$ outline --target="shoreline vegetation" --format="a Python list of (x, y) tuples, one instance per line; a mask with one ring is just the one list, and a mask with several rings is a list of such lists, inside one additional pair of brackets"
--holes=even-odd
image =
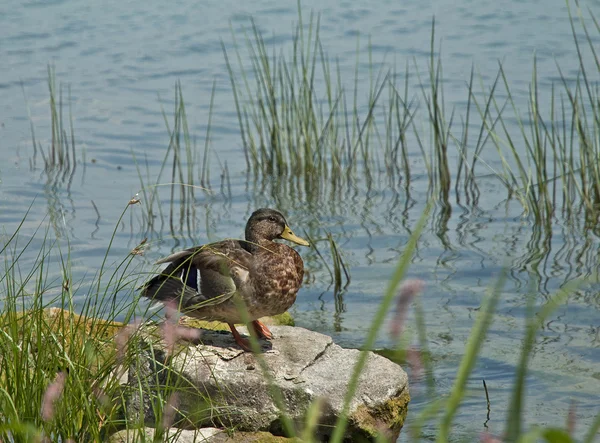
[[(397, 346), (385, 355), (424, 373), (430, 402), (421, 412), (409, 415), (404, 429), (413, 441), (422, 439), (424, 426), (435, 424), (437, 442), (453, 441), (452, 424), (467, 391), (467, 382), (490, 329), (506, 275), (490, 283), (448, 396), (435, 392), (419, 283), (404, 280), (422, 232), (435, 209), (449, 216), (454, 203), (475, 206), (481, 197), (480, 180), (494, 179), (505, 188), (507, 201), (517, 201), (536, 229), (548, 231), (557, 217), (596, 233), (600, 207), (600, 61), (594, 43), (600, 34), (600, 23), (590, 10), (585, 18), (576, 1), (576, 16), (567, 1), (579, 67), (578, 77), (569, 79), (558, 66), (559, 83), (551, 89), (550, 108), (541, 110), (535, 57), (527, 109), (518, 109), (501, 63), (493, 83), (476, 91), (477, 79), (472, 68), (464, 115), (456, 115), (444, 105), (443, 71), (432, 21), (430, 70), (420, 78), (419, 104), (409, 88), (410, 62), (403, 71), (404, 84), (395, 83), (401, 74), (394, 69), (372, 71), (366, 107), (358, 103), (358, 69), (351, 90), (346, 89), (339, 66), (329, 58), (319, 38), (319, 16), (304, 22), (300, 11), (290, 58), (274, 54), (253, 22), (244, 43), (223, 50), (234, 96), (249, 180), (273, 192), (274, 182), (281, 188), (277, 197), (294, 187), (298, 198), (314, 204), (342, 196), (359, 181), (369, 188), (377, 180), (405, 193), (408, 202), (413, 168), (408, 143), (417, 142), (429, 184), (425, 211), (409, 230), (410, 235), (369, 329), (345, 399), (346, 414), (339, 416), (331, 442), (341, 442), (347, 425), (347, 411), (368, 351), (372, 350), (385, 318), (393, 311)], [(48, 225), (38, 250), (33, 251), (32, 238), (23, 244), (18, 234), (28, 214), (13, 233), (4, 234), (0, 254), (4, 268), (0, 280), (0, 441), (101, 441), (118, 429), (142, 429), (145, 424), (124, 419), (125, 400), (115, 368), (129, 368), (136, 358), (137, 287), (147, 278), (134, 258), (143, 251), (146, 239), (118, 263), (109, 263), (109, 255), (119, 224), (132, 210), (142, 219), (144, 235), (152, 239), (165, 230), (194, 236), (197, 231), (195, 194), (214, 185), (209, 169), (211, 120), (201, 150), (190, 136), (182, 87), (178, 82), (175, 89), (175, 109), (172, 120), (162, 111), (170, 140), (158, 174), (134, 156), (142, 191), (125, 205), (106, 250), (101, 268), (84, 283), (73, 279), (68, 239), (54, 240)], [(600, 431), (600, 412), (578, 441), (574, 436), (575, 416), (557, 417), (565, 426), (539, 427), (523, 422), (524, 387), (536, 335), (558, 307), (580, 286), (598, 281), (595, 271), (585, 277), (571, 280), (540, 304), (533, 291), (527, 299), (527, 319), (503, 434), (474, 436), (484, 442), (593, 442)], [(85, 168), (85, 152), (78, 152), (70, 110), (67, 122), (63, 114), (63, 93), (49, 68), (52, 143), (45, 151), (31, 126), (34, 168), (40, 155), (49, 185), (69, 187), (78, 164)], [(351, 272), (334, 237), (328, 232), (322, 239), (308, 240), (324, 247), (311, 252), (328, 269), (336, 298), (351, 281)], [(166, 384), (153, 400), (155, 441), (176, 440), (179, 431), (167, 433), (174, 422), (172, 396), (181, 386), (168, 383), (172, 375), (166, 366)], [(284, 434), (311, 442), (319, 413), (319, 402), (309, 409), (302, 425), (287, 421), (282, 399), (274, 391), (285, 425)], [(494, 169), (482, 159), (483, 148), (494, 148), (500, 168)], [(404, 325), (409, 306), (413, 305), (416, 324), (414, 338)], [(225, 163), (221, 172), (221, 193), (228, 195), (229, 174)], [(36, 256), (33, 266), (21, 267), (19, 260), (25, 254)], [(48, 307), (72, 314), (48, 319)], [(49, 278), (57, 257), (62, 279)], [(214, 413), (209, 397), (199, 413)], [(242, 64), (242, 51), (249, 51), (251, 66)], [(425, 130), (416, 123), (422, 112), (428, 125)], [(85, 296), (75, 315), (74, 297)], [(170, 192), (166, 197), (159, 192), (164, 181)], [(268, 367), (259, 365), (268, 380)]]

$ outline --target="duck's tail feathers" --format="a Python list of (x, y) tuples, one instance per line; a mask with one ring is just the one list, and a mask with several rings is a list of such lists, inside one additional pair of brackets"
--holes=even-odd
[(158, 275), (141, 287), (141, 295), (149, 298), (157, 302), (167, 302), (174, 301), (179, 305), (186, 306), (190, 300), (198, 296), (197, 290), (183, 283), (182, 279), (175, 277), (162, 275)]

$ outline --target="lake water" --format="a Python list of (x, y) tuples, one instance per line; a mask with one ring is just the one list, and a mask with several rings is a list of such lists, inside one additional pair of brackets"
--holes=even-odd
[[(245, 66), (250, 67), (250, 58), (243, 42), (254, 18), (272, 52), (289, 54), (298, 13), (296, 3), (261, 0), (247, 4), (227, 0), (215, 3), (184, 1), (173, 4), (161, 2), (51, 0), (0, 5), (0, 221), (4, 233), (12, 234), (33, 201), (22, 235), (23, 242), (33, 235), (32, 249), (19, 260), (22, 268), (33, 262), (45, 230), (65, 248), (69, 242), (74, 277), (83, 288), (100, 266), (114, 230), (118, 226), (107, 262), (117, 263), (146, 236), (150, 238), (148, 250), (135, 261), (144, 272), (151, 272), (153, 261), (177, 248), (226, 237), (240, 237), (248, 215), (259, 206), (276, 206), (285, 211), (292, 228), (319, 240), (331, 231), (350, 270), (351, 282), (342, 296), (334, 296), (330, 275), (314, 251), (303, 250), (309, 274), (292, 311), (298, 325), (329, 334), (342, 346), (359, 348), (408, 237), (425, 206), (428, 182), (418, 145), (412, 136), (410, 195), (380, 174), (369, 185), (362, 179), (335, 198), (310, 195), (292, 183), (262, 182), (247, 170), (235, 106), (221, 42), (231, 51), (234, 34)], [(458, 204), (453, 194), (451, 213), (436, 207), (418, 247), (409, 275), (427, 281), (422, 297), (437, 393), (444, 395), (450, 391), (471, 328), (487, 288), (494, 283), (504, 266), (510, 270), (496, 316), (469, 385), (468, 396), (455, 422), (454, 440), (474, 440), (485, 428), (486, 402), (481, 380), (485, 378), (490, 393), (491, 417), (487, 424), (492, 433), (502, 431), (526, 319), (526, 294), (535, 291), (537, 308), (565, 282), (588, 273), (598, 267), (598, 237), (591, 231), (557, 217), (548, 229), (540, 230), (496, 180), (483, 178), (479, 205)], [(426, 82), (432, 19), (435, 15), (436, 47), (441, 41), (446, 110), (455, 109), (457, 126), (463, 117), (471, 66), (475, 67), (477, 87), (491, 88), (501, 60), (517, 107), (526, 114), (535, 53), (541, 106), (549, 106), (551, 86), (559, 84), (558, 63), (567, 79), (575, 78), (579, 64), (572, 37), (567, 8), (563, 0), (486, 2), (419, 1), (362, 3), (348, 1), (333, 3), (302, 1), (303, 19), (308, 23), (311, 10), (320, 14), (320, 37), (328, 57), (338, 61), (343, 85), (353, 85), (359, 49), (358, 79), (367, 84), (369, 48), (376, 66), (418, 69)], [(597, 291), (583, 287), (545, 324), (533, 352), (524, 412), (527, 424), (553, 425), (565, 423), (571, 403), (575, 403), (576, 433), (580, 437), (598, 413), (600, 386), (600, 299)], [(135, 159), (140, 163), (145, 184), (155, 183), (170, 140), (160, 108), (171, 119), (176, 82), (181, 81), (189, 125), (201, 159), (210, 111), (211, 90), (215, 84), (209, 159), (212, 193), (195, 190), (193, 226), (170, 230), (168, 213), (148, 232), (143, 223), (144, 204), (130, 208), (120, 224), (118, 220), (128, 201), (142, 188)], [(68, 121), (68, 85), (79, 164), (71, 178), (44, 173), (39, 152), (34, 167), (30, 121), (44, 150), (51, 141), (47, 64), (54, 65), (56, 78), (64, 87), (65, 117)], [(422, 379), (411, 380), (411, 415), (430, 402)], [(409, 97), (423, 100), (418, 78), (413, 73), (409, 82)], [(491, 144), (481, 154), (491, 168), (501, 164)], [(377, 347), (391, 347), (385, 324)], [(167, 213), (170, 188), (164, 185), (159, 191)], [(422, 102), (415, 123), (420, 126), (427, 112)], [(451, 163), (456, 164), (457, 151), (450, 145)], [(170, 171), (161, 177), (161, 183), (170, 183)], [(598, 3), (590, 0), (589, 7), (598, 13)], [(366, 103), (366, 97), (359, 97), (359, 107)], [(84, 289), (75, 301), (81, 304)], [(325, 242), (317, 244), (326, 253)]]

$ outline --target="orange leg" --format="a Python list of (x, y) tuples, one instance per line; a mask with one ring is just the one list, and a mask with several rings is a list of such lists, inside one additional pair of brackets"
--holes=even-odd
[(271, 332), (266, 325), (257, 320), (256, 320), (251, 323), (254, 330), (259, 338), (270, 340), (274, 337), (273, 336)]
[(245, 351), (251, 352), (251, 349), (249, 341), (241, 336), (235, 327), (233, 323), (228, 323), (228, 327), (229, 326), (234, 338), (235, 342)]

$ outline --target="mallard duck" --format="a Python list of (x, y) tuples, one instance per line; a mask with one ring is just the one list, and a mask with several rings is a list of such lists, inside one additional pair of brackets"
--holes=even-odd
[(259, 338), (271, 339), (272, 335), (267, 326), (260, 322), (259, 318), (283, 313), (294, 303), (303, 279), (304, 270), (302, 258), (295, 250), (285, 244), (274, 242), (273, 239), (285, 239), (300, 245), (309, 246), (308, 242), (294, 234), (281, 213), (272, 209), (263, 208), (255, 211), (246, 223), (245, 240), (227, 240), (186, 249), (159, 260), (157, 264), (170, 263), (162, 272), (142, 286), (142, 295), (157, 301), (171, 301), (177, 304), (181, 312), (199, 319), (221, 321), (227, 323), (237, 344), (245, 350), (250, 351), (249, 341), (240, 336), (234, 325), (238, 323), (244, 323), (244, 317), (240, 312), (240, 301), (244, 304), (248, 314), (246, 318)]

